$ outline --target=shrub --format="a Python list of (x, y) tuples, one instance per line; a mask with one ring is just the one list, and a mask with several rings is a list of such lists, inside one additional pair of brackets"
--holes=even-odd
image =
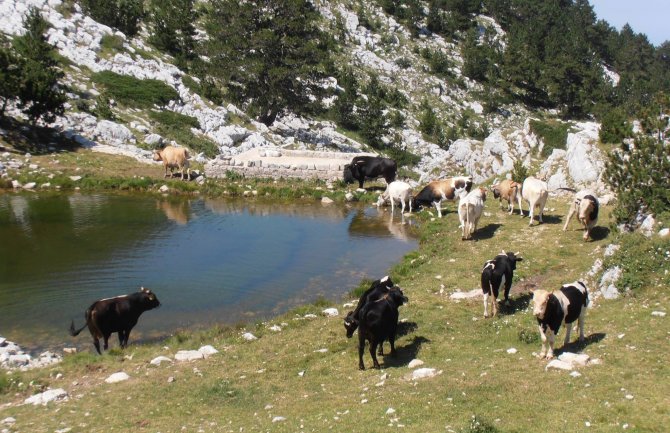
[(617, 285), (621, 288), (636, 290), (652, 287), (670, 287), (670, 247), (665, 239), (656, 236), (648, 238), (639, 233), (621, 235), (619, 251), (605, 260), (603, 266), (605, 270), (617, 266), (621, 269), (622, 273)]
[(107, 94), (118, 102), (128, 106), (142, 108), (150, 108), (155, 105), (162, 106), (167, 105), (169, 101), (178, 99), (179, 96), (175, 89), (161, 81), (152, 79), (142, 80), (129, 76), (122, 75), (109, 71), (104, 71), (92, 74), (92, 80), (106, 89)]
[(207, 138), (194, 134), (190, 128), (200, 128), (199, 122), (196, 118), (166, 110), (167, 111), (154, 111), (150, 112), (149, 117), (157, 123), (157, 132), (167, 138), (174, 140), (198, 153), (204, 153), (207, 157), (212, 158), (218, 154), (218, 146), (213, 142)]
[(602, 118), (602, 122), (599, 134), (599, 138), (602, 143), (621, 143), (624, 139), (632, 136), (633, 134), (631, 125), (627, 121), (624, 111), (621, 109), (612, 109), (605, 114)]
[(548, 157), (552, 153), (554, 149), (565, 149), (569, 125), (558, 121), (548, 121), (544, 122), (537, 120), (531, 120), (530, 125), (531, 131), (539, 136), (543, 140), (544, 144), (541, 154), (544, 157)]

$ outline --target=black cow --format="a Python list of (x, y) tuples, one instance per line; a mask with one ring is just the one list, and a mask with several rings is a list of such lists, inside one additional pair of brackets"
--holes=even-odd
[(93, 342), (97, 352), (101, 354), (99, 339), (104, 338), (104, 350), (108, 349), (108, 339), (112, 333), (117, 332), (121, 348), (127, 347), (130, 332), (143, 312), (160, 306), (160, 302), (152, 291), (143, 287), (139, 292), (96, 301), (86, 310), (85, 317), (86, 323), (76, 331), (73, 320), (69, 331), (71, 336), (77, 336), (87, 325), (93, 338)]
[[(359, 323), (359, 311), (369, 302), (376, 301), (386, 294), (394, 285), (389, 276), (386, 276), (373, 282), (370, 287), (361, 296), (355, 310), (349, 312), (344, 320), (344, 326), (346, 330), (346, 334), (347, 338), (351, 338), (358, 327)], [(382, 350), (380, 344), (380, 351)]]
[(359, 188), (363, 188), (364, 179), (375, 179), (382, 176), (388, 184), (396, 179), (397, 165), (393, 159), (380, 157), (368, 156), (357, 156), (352, 159), (351, 163), (344, 166), (343, 178), (346, 183), (353, 183), (356, 179), (359, 183)]
[(388, 338), (391, 348), (391, 356), (395, 355), (395, 347), (394, 345), (398, 321), (398, 308), (409, 300), (398, 286), (394, 286), (381, 298), (375, 301), (369, 302), (360, 310), (359, 335), (359, 369), (364, 370), (363, 355), (366, 339), (370, 343), (369, 351), (372, 358), (374, 368), (380, 368), (376, 355), (376, 347)]
[(504, 287), (504, 294), (505, 304), (509, 306), (509, 294), (512, 283), (513, 276), (513, 272), (516, 268), (516, 262), (524, 260), (517, 255), (520, 253), (506, 253), (504, 251), (492, 260), (487, 261), (482, 271), (481, 280), (481, 285), (484, 298), (484, 318), (488, 317), (488, 304), (489, 296), (492, 296), (492, 316), (496, 316), (497, 312), (497, 299), (500, 289)]
[(572, 324), (575, 320), (579, 320), (579, 328), (580, 332), (579, 341), (584, 341), (584, 319), (589, 301), (587, 287), (582, 281), (562, 285), (560, 289), (550, 293), (545, 290), (534, 290), (533, 295), (533, 314), (537, 320), (542, 342), (542, 349), (538, 357), (550, 359), (553, 357), (554, 339), (558, 332), (562, 323), (566, 323), (566, 334), (564, 342), (564, 346), (569, 343)]

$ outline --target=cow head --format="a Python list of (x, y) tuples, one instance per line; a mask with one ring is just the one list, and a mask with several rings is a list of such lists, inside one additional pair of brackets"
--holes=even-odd
[(160, 306), (160, 302), (154, 293), (149, 289), (141, 287), (140, 292), (142, 295), (143, 305), (146, 311)]
[(388, 297), (399, 307), (404, 304), (408, 302), (408, 299), (404, 294), (401, 288), (397, 286), (393, 286), (393, 287), (389, 289)]
[(551, 293), (545, 290), (538, 289), (532, 292), (533, 304), (533, 315), (538, 319), (542, 320), (545, 314), (548, 300)]
[(484, 187), (480, 187), (479, 190), (480, 190), (480, 194), (482, 199), (482, 201), (486, 201), (486, 189)]
[(159, 150), (154, 150), (153, 153), (152, 157), (154, 161), (161, 161), (162, 159), (162, 158), (161, 154)]
[(523, 257), (519, 256), (520, 252), (512, 253), (511, 252), (507, 253), (503, 250), (501, 255), (506, 255), (509, 259), (512, 270), (516, 270), (516, 262), (523, 261)]
[(500, 191), (499, 184), (495, 184), (490, 187), (490, 188), (492, 192), (495, 199), (499, 199), (501, 195)]
[(344, 326), (346, 330), (346, 334), (347, 338), (351, 338), (356, 330), (358, 326), (358, 319), (354, 317), (354, 313), (355, 312), (352, 311), (348, 312), (344, 320)]
[(352, 164), (347, 164), (344, 166), (343, 175), (343, 179), (345, 183), (350, 184), (355, 182), (355, 179), (354, 174), (356, 174), (356, 176), (358, 172), (358, 168), (355, 164), (352, 168)]

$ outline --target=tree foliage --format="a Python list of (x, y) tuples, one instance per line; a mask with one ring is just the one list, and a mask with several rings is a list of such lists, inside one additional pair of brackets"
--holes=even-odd
[(632, 223), (640, 210), (654, 214), (658, 214), (670, 211), (670, 190), (667, 183), (670, 178), (670, 146), (654, 137), (640, 135), (635, 140), (633, 145), (623, 142), (621, 147), (610, 154), (606, 166), (605, 177), (617, 196), (617, 201), (614, 215), (618, 223)]
[(324, 91), (319, 84), (326, 75), (326, 66), (329, 61), (328, 39), (317, 26), (319, 15), (312, 2), (305, 0), (252, 0), (240, 3), (236, 0), (214, 0), (207, 17), (206, 26), (209, 37), (207, 52), (211, 60), (212, 74), (226, 82), (228, 94), (237, 102), (241, 103), (261, 122), (270, 125), (280, 113), (288, 108), (299, 113), (315, 109), (314, 103)]
[[(66, 97), (61, 81), (64, 74), (59, 68), (55, 55), (55, 49), (47, 42), (46, 33), (50, 24), (41, 16), (39, 10), (32, 7), (23, 23), (27, 33), (14, 39), (14, 47), (18, 62), (18, 89), (10, 85), (10, 89), (18, 90), (17, 94), (19, 106), (33, 123), (40, 119), (50, 122), (58, 115), (62, 114)], [(10, 75), (11, 79), (15, 78)]]
[(140, 24), (144, 14), (143, 0), (80, 0), (80, 3), (85, 13), (89, 15), (95, 20), (108, 26), (117, 28), (128, 36), (132, 37), (138, 33)]
[(180, 59), (186, 60), (190, 58), (194, 55), (195, 45), (195, 28), (194, 24), (197, 18), (197, 14), (194, 7), (194, 0), (152, 0), (149, 4), (149, 14), (152, 27), (152, 31), (149, 41), (160, 50), (167, 52)]
[(6, 107), (9, 102), (17, 99), (19, 95), (21, 74), (21, 69), (20, 59), (14, 48), (4, 36), (0, 34), (0, 98), (1, 102), (0, 107), (0, 116), (4, 115)]

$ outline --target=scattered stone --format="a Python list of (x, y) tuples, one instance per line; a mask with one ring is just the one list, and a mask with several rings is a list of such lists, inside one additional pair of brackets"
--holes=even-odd
[(191, 361), (195, 360), (204, 359), (205, 355), (201, 352), (197, 350), (179, 350), (175, 355), (175, 360), (182, 362), (183, 361)]
[(350, 192), (347, 192), (345, 195), (345, 199), (347, 202), (351, 202), (355, 200), (355, 196)]
[(111, 375), (106, 379), (105, 380), (106, 383), (111, 383), (109, 384), (121, 382), (130, 379), (130, 376), (124, 372), (118, 372)]
[(571, 376), (575, 378), (582, 376), (582, 374), (577, 371), (573, 371), (570, 373), (570, 377)]
[(68, 399), (68, 393), (63, 389), (59, 388), (57, 389), (53, 389), (37, 394), (25, 399), (24, 404), (43, 405), (47, 405), (48, 403), (53, 401), (56, 402), (64, 401)]
[(275, 416), (274, 418), (273, 416), (272, 423), (287, 421), (286, 420), (286, 418), (282, 416)]
[(515, 354), (519, 351), (515, 348), (510, 348), (505, 351), (509, 354)]
[(424, 365), (424, 361), (418, 359), (414, 359), (410, 361), (408, 365), (408, 368), (413, 369), (422, 365)]
[(251, 333), (247, 332), (242, 335), (242, 338), (247, 341), (253, 341), (259, 339)]
[(328, 308), (324, 310), (323, 309), (322, 314), (328, 317), (335, 317), (339, 315), (339, 311), (335, 308)]
[(314, 319), (318, 317), (315, 314), (309, 313), (302, 316), (306, 319)]
[(670, 228), (662, 228), (658, 233), (659, 236), (663, 238), (670, 236)]
[(210, 345), (205, 345), (198, 349), (199, 352), (203, 354), (205, 358), (206, 358), (214, 354), (219, 353), (219, 351), (212, 346)]
[(650, 314), (653, 316), (658, 317), (664, 317), (666, 316), (666, 312), (660, 311), (654, 311)]
[(439, 372), (434, 368), (420, 368), (415, 370), (414, 370), (411, 376), (411, 380), (415, 380), (427, 378), (431, 378), (439, 374)]
[(396, 413), (396, 410), (393, 408), (389, 407), (386, 412), (386, 415), (391, 415)]
[(277, 325), (273, 325), (268, 329), (274, 332), (278, 332), (282, 331), (282, 329), (281, 327)]
[(563, 370), (573, 370), (573, 366), (571, 363), (559, 360), (560, 359), (554, 359), (549, 362), (545, 368), (545, 372), (551, 368)]
[(77, 353), (77, 348), (72, 347), (68, 347), (63, 349), (63, 352), (67, 354), (73, 354)]
[(324, 196), (323, 198), (322, 196), (321, 203), (324, 204), (331, 204), (335, 202), (333, 200), (329, 198)]
[(628, 400), (633, 400), (634, 398), (634, 396), (630, 394), (627, 394), (626, 396), (625, 394), (625, 398)]
[(163, 185), (159, 188), (159, 192), (164, 193), (170, 192), (169, 191), (169, 187), (167, 185)]
[(590, 358), (588, 354), (578, 354), (567, 352), (562, 352), (558, 357), (559, 360), (570, 364), (573, 366), (586, 366)]
[(75, 182), (81, 180), (82, 178), (82, 176), (77, 175), (75, 176), (69, 176), (70, 179)]
[(457, 291), (451, 294), (449, 297), (454, 300), (469, 299), (470, 299), (482, 296), (482, 292), (481, 289), (474, 289), (472, 290), (467, 292)]
[(36, 185), (36, 182), (30, 182), (28, 183), (27, 183), (22, 186), (24, 188), (22, 189), (30, 190), (34, 189)]
[(16, 421), (16, 419), (12, 417), (8, 417), (0, 421), (0, 423), (4, 425), (11, 425), (15, 423)]
[(150, 364), (153, 365), (157, 366), (161, 365), (162, 362), (169, 362), (171, 363), (172, 361), (173, 360), (168, 357), (164, 356), (158, 356), (150, 361)]

